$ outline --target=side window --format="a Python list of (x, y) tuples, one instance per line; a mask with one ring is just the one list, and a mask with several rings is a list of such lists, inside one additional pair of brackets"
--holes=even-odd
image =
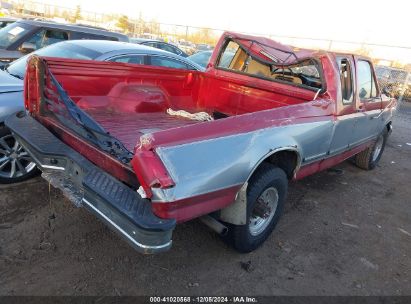
[(338, 61), (341, 86), (341, 88), (342, 100), (343, 104), (348, 104), (352, 103), (353, 99), (353, 81), (352, 70), (351, 65), (349, 60), (345, 58), (343, 58)]
[(143, 65), (144, 63), (144, 55), (130, 55), (128, 56), (123, 56), (110, 59), (109, 61), (116, 62), (128, 63), (133, 64), (139, 64)]
[(56, 30), (43, 29), (32, 36), (27, 42), (31, 43), (35, 45), (36, 49), (39, 49), (52, 44), (62, 41), (68, 40), (68, 33), (64, 31)]
[(360, 60), (359, 59), (357, 68), (358, 82), (358, 90), (360, 99), (364, 100), (373, 98), (377, 97), (376, 82), (374, 76), (372, 72), (370, 63), (368, 61)]
[(39, 31), (29, 38), (26, 42), (31, 43), (35, 46), (35, 49), (39, 49), (41, 47), (41, 43), (44, 35), (44, 32), (46, 31), (42, 30), (40, 31)]
[(144, 43), (141, 43), (144, 45), (156, 48), (159, 48), (156, 42), (148, 42)]
[(165, 51), (173, 53), (178, 55), (181, 53), (179, 52), (178, 51), (178, 50), (169, 45), (162, 43), (158, 43), (158, 48), (159, 48)]
[(108, 36), (91, 34), (87, 33), (79, 33), (75, 34), (75, 38), (71, 38), (73, 39), (81, 39), (98, 40), (103, 40), (118, 41), (118, 39), (114, 37)]
[(190, 69), (187, 65), (182, 62), (169, 58), (162, 57), (158, 56), (151, 56), (151, 65), (155, 66), (159, 66), (172, 68), (183, 69)]

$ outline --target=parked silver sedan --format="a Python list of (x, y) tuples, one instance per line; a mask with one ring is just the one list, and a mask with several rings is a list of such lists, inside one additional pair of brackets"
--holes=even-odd
[(26, 69), (26, 64), (28, 57), (34, 54), (41, 56), (104, 61), (108, 61), (137, 64), (160, 66), (172, 68), (196, 70), (203, 70), (203, 68), (195, 63), (187, 59), (177, 55), (151, 47), (123, 42), (91, 40), (73, 40), (54, 44), (34, 52), (19, 59), (5, 67), (4, 71), (0, 71), (0, 183), (12, 183), (25, 180), (36, 174), (36, 167), (23, 149), (4, 125), (4, 121), (6, 117), (18, 111), (24, 110), (23, 97), (23, 81)]

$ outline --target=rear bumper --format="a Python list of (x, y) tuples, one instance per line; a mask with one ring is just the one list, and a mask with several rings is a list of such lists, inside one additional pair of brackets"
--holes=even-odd
[(26, 116), (13, 115), (6, 119), (6, 124), (12, 131), (24, 148), (28, 151), (44, 174), (41, 175), (54, 186), (62, 190), (69, 199), (78, 206), (83, 206), (99, 218), (121, 236), (140, 253), (156, 253), (168, 250), (172, 243), (172, 232), (176, 223), (174, 219), (162, 219), (157, 217), (152, 213), (151, 202), (140, 197), (138, 193), (119, 181), (96, 166), (61, 141), (32, 117)]

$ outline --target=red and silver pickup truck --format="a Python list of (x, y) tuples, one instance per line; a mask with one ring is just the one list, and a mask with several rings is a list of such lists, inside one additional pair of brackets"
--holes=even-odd
[(43, 177), (66, 194), (76, 205), (85, 207), (121, 235), (140, 252), (153, 253), (168, 250), (172, 243), (172, 234), (175, 224), (198, 218), (223, 236), (226, 241), (242, 253), (252, 251), (265, 241), (279, 221), (286, 197), (288, 182), (316, 173), (352, 157), (362, 169), (373, 169), (381, 157), (391, 126), (396, 101), (380, 93), (372, 63), (368, 58), (353, 55), (291, 48), (268, 39), (227, 32), (223, 34), (215, 49), (205, 72), (118, 63), (32, 57), (29, 62), (25, 79), (25, 104), (27, 111), (11, 116), (6, 123), (43, 172)]

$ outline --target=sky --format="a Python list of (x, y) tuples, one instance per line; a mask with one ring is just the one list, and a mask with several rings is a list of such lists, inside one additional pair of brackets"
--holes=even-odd
[[(185, 0), (149, 0), (145, 1), (135, 0), (91, 0), (58, 0), (59, 5), (72, 8), (77, 5), (81, 6), (82, 10), (100, 13), (115, 13), (126, 14), (131, 18), (138, 18), (140, 11), (144, 20), (154, 19), (159, 22), (222, 29), (267, 35), (293, 36), (351, 41), (411, 47), (410, 22), (411, 2), (404, 0), (393, 0), (387, 1), (373, 0), (342, 0), (338, 1), (312, 0), (255, 1), (245, 0), (209, 0), (205, 1)], [(36, 0), (45, 3), (56, 4), (56, 0)], [(391, 52), (386, 49), (382, 53)]]

